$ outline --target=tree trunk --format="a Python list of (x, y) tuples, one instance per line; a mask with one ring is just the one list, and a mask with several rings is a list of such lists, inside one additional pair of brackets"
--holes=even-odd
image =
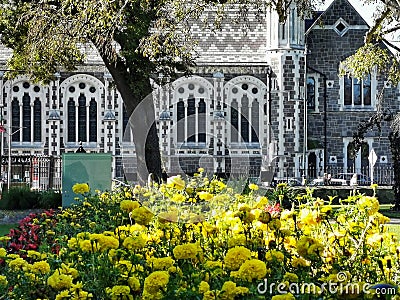
[(149, 174), (153, 174), (154, 179), (158, 181), (161, 179), (161, 157), (159, 147), (159, 140), (155, 121), (155, 113), (152, 89), (150, 82), (150, 78), (145, 78), (140, 74), (133, 74), (127, 71), (126, 65), (121, 61), (111, 64), (103, 55), (103, 60), (107, 68), (111, 74), (122, 97), (125, 107), (129, 116), (129, 124), (132, 128), (137, 160), (137, 177), (139, 185), (145, 185), (148, 179)]

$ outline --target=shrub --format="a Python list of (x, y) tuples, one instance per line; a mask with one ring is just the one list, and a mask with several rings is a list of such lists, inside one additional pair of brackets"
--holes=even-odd
[(44, 209), (57, 208), (61, 206), (62, 204), (62, 196), (61, 192), (49, 191), (45, 191), (40, 193), (39, 200), (39, 207)]
[(11, 187), (8, 191), (2, 194), (2, 199), (0, 202), (0, 209), (10, 210), (21, 209), (27, 209), (38, 208), (39, 204), (39, 193), (31, 190), (27, 187)]

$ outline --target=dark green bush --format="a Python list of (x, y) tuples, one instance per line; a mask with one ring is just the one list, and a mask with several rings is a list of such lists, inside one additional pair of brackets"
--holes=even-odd
[(39, 203), (38, 201), (39, 197), (39, 193), (30, 190), (29, 187), (12, 187), (7, 191), (2, 194), (2, 198), (0, 202), (0, 209), (10, 210), (21, 209), (27, 209), (38, 208)]
[(61, 206), (62, 204), (62, 196), (61, 192), (49, 191), (45, 191), (41, 193), (39, 199), (39, 207), (44, 209), (57, 208)]

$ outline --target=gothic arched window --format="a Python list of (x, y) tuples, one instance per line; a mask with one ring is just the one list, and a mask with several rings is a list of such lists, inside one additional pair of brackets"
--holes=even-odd
[(85, 94), (81, 93), (78, 99), (78, 140), (84, 142), (88, 141), (87, 140), (87, 118), (86, 103), (86, 99)]
[[(15, 98), (14, 98), (11, 105), (11, 119), (12, 117), (11, 124), (12, 128), (19, 128), (20, 126), (20, 110), (19, 101)], [(12, 141), (19, 142), (20, 140), (20, 131), (16, 131), (11, 137)]]
[(22, 141), (25, 142), (30, 142), (31, 140), (31, 97), (30, 99), (29, 93), (24, 93), (24, 95), (22, 99), (22, 121), (23, 119), (22, 127), (23, 125), (22, 132)]
[(238, 142), (239, 121), (238, 104), (235, 98), (232, 102), (231, 105), (231, 124), (232, 128), (231, 133), (231, 141), (234, 142)]
[(206, 124), (206, 104), (204, 100), (205, 99), (200, 99), (198, 106), (198, 142), (205, 143), (206, 141), (206, 131), (207, 133)]
[(97, 103), (93, 97), (90, 102), (89, 111), (89, 142), (96, 142), (97, 140)]
[(315, 85), (315, 81), (314, 77), (308, 77), (307, 80), (307, 108), (312, 110), (315, 109), (315, 90), (316, 86)]
[(38, 99), (40, 98), (36, 98), (34, 102), (33, 113), (33, 141), (36, 142), (40, 142), (41, 140), (41, 129), (42, 125), (41, 120), (41, 101)]
[(68, 142), (76, 142), (76, 120), (75, 105), (75, 101), (72, 99), (74, 98), (70, 98), (68, 102), (67, 111), (68, 131)]

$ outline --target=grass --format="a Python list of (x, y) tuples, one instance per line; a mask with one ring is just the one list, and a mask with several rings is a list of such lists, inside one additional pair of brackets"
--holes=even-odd
[(1, 225), (0, 226), (0, 236), (3, 236), (9, 233), (10, 229), (15, 228), (19, 225), (17, 224), (3, 224)]

